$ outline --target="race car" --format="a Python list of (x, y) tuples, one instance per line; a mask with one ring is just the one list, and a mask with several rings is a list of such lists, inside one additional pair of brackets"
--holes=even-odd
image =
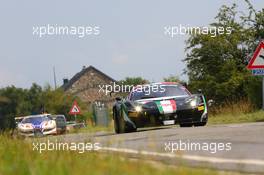
[(57, 133), (56, 122), (54, 119), (53, 121), (49, 114), (42, 114), (40, 115), (33, 115), (24, 117), (24, 118), (19, 124), (18, 122), (18, 126), (17, 126), (19, 134), (26, 136), (40, 136), (52, 134), (56, 134)]
[(178, 123), (182, 127), (201, 126), (205, 126), (207, 122), (208, 118), (206, 100), (203, 94), (193, 94), (188, 91), (185, 86), (178, 83), (168, 82), (164, 82), (162, 83), (155, 83), (135, 86), (131, 91), (127, 97), (123, 99), (119, 97), (116, 98), (116, 101), (113, 106), (113, 116), (115, 131), (116, 133), (120, 133), (133, 132), (142, 127), (153, 126), (173, 125)]

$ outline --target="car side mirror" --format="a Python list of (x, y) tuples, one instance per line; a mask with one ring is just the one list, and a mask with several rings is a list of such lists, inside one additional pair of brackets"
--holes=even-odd
[(113, 97), (115, 94), (116, 93), (112, 91), (109, 93), (110, 97)]
[(117, 101), (121, 101), (123, 99), (120, 97), (116, 97), (115, 100)]

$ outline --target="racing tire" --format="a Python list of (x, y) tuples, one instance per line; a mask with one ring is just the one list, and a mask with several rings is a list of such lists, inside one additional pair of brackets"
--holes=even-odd
[(122, 108), (118, 113), (117, 121), (119, 128), (119, 133), (126, 133), (127, 132), (126, 129), (126, 124), (122, 114)]
[(115, 132), (118, 134), (127, 132), (126, 131), (126, 125), (122, 115), (122, 109), (118, 110), (120, 111), (115, 110), (114, 115), (114, 124)]
[(38, 131), (34, 133), (34, 137), (43, 137), (44, 135), (42, 132)]
[(137, 131), (137, 128), (127, 128), (126, 122), (125, 121), (123, 117), (122, 110), (121, 108), (118, 112), (115, 109), (114, 116), (114, 124), (115, 132), (118, 134), (124, 133), (135, 132)]
[(200, 123), (195, 123), (194, 125), (195, 127), (204, 126), (208, 123), (206, 122), (198, 122)]
[(118, 121), (117, 113), (116, 108), (113, 112), (114, 128), (114, 130), (116, 134), (120, 133)]
[(191, 123), (180, 123), (180, 127), (192, 127), (194, 125)]
[(132, 128), (129, 130), (126, 131), (128, 132), (137, 132), (137, 128)]

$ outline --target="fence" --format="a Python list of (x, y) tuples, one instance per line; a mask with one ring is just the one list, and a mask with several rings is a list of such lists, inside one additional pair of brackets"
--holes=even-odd
[(100, 102), (96, 102), (92, 105), (93, 111), (93, 115), (94, 121), (96, 126), (105, 126), (105, 127), (109, 126), (110, 121), (109, 116), (108, 108), (107, 107), (104, 103)]

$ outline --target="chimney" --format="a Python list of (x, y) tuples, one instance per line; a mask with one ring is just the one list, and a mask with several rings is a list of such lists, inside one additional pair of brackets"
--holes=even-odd
[(63, 85), (67, 84), (69, 82), (68, 78), (64, 78), (63, 81)]

